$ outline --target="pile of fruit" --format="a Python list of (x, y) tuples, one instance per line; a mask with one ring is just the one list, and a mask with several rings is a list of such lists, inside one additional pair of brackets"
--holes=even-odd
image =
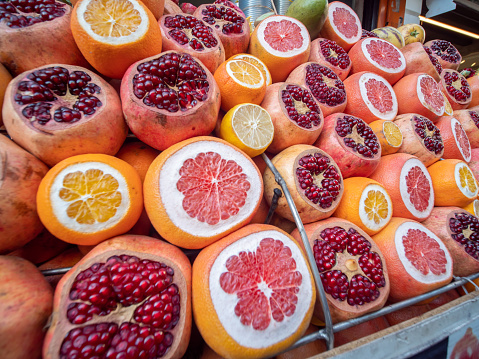
[[(228, 0), (198, 6), (151, 0), (78, 0), (73, 7), (58, 0), (4, 0), (0, 2), (0, 123), (4, 130), (0, 138), (0, 357), (5, 358), (173, 358), (206, 356), (230, 358), (280, 357), (290, 346), (324, 320), (310, 265), (317, 266), (334, 323), (347, 320), (446, 285), (456, 276), (467, 276), (479, 272), (479, 77), (472, 71), (458, 72), (461, 55), (451, 43), (443, 40), (425, 41), (424, 29), (414, 24), (365, 31), (353, 10), (342, 2), (316, 1), (313, 13), (310, 0), (296, 0), (286, 15), (266, 15), (253, 29), (242, 10)], [(316, 262), (310, 264), (290, 207), (271, 168), (265, 164), (268, 156), (286, 184), (307, 234)], [(366, 323), (348, 338), (337, 337), (336, 344), (401, 321), (400, 315)], [(299, 348), (296, 357), (306, 357), (325, 349), (323, 342)], [(40, 270), (72, 267), (64, 276), (43, 276)], [(460, 295), (456, 291), (438, 299), (442, 303)], [(418, 313), (440, 304), (432, 302), (418, 309)]]

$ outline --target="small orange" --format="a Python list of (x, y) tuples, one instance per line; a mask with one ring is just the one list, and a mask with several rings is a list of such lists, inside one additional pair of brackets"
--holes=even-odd
[(140, 141), (133, 141), (131, 142), (125, 142), (118, 152), (115, 157), (119, 158), (130, 164), (131, 166), (135, 168), (140, 176), (142, 183), (146, 175), (148, 169), (150, 165), (160, 152), (153, 148)]
[(263, 75), (259, 68), (247, 61), (236, 59), (231, 59), (222, 63), (215, 71), (214, 77), (219, 87), (221, 96), (221, 109), (226, 112), (233, 108), (234, 106), (245, 103), (250, 103), (260, 105), (264, 97), (266, 90), (266, 83)]
[(252, 64), (256, 66), (262, 73), (265, 79), (266, 85), (267, 86), (271, 85), (272, 84), (272, 80), (271, 75), (268, 68), (267, 67), (260, 59), (252, 55), (245, 53), (241, 53), (232, 56), (228, 59), (238, 59), (243, 60)]
[(135, 169), (124, 161), (112, 156), (101, 154), (84, 154), (70, 157), (60, 162), (50, 169), (42, 180), (37, 193), (37, 208), (40, 219), (45, 226), (53, 235), (66, 242), (83, 245), (94, 245), (114, 236), (125, 233), (132, 228), (139, 218), (143, 207), (142, 186), (140, 178)]
[(397, 125), (393, 121), (385, 120), (377, 120), (368, 124), (376, 135), (380, 143), (381, 147), (381, 156), (392, 154), (398, 152), (403, 142), (403, 136), (401, 131)]
[(469, 166), (463, 161), (456, 159), (444, 159), (433, 164), (427, 168), (432, 180), (432, 184), (434, 189), (435, 197), (434, 205), (439, 207), (448, 206), (464, 207), (473, 201), (477, 196), (479, 188), (476, 180)]
[(479, 217), (479, 200), (477, 199), (475, 199), (467, 205), (462, 207), (463, 209), (467, 211), (473, 215), (477, 217)]
[(4, 98), (4, 96), (7, 86), (12, 79), (11, 75), (5, 67), (0, 63), (0, 127), (3, 126), (2, 114), (2, 110)]
[(101, 74), (113, 78), (120, 79), (130, 65), (137, 61), (157, 54), (162, 51), (162, 42), (160, 28), (154, 15), (140, 0), (79, 0), (72, 11), (71, 26), (73, 36), (78, 47), (87, 61)]

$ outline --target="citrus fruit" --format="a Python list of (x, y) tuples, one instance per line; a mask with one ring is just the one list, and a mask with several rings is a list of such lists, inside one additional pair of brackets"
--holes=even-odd
[(479, 201), (478, 199), (474, 199), (473, 201), (465, 206), (464, 206), (461, 208), (467, 211), (473, 215), (477, 217), (479, 217)]
[(328, 2), (325, 0), (300, 0), (291, 3), (288, 7), (285, 14), (294, 18), (302, 22), (306, 27), (310, 35), (311, 39), (318, 37), (320, 31), (326, 19), (328, 12)]
[(430, 175), (435, 195), (434, 206), (453, 206), (462, 207), (467, 205), (475, 199), (478, 193), (478, 184), (469, 166), (463, 161), (456, 159), (444, 159), (433, 164), (427, 168)]
[(387, 320), (383, 317), (378, 317), (355, 325), (344, 330), (339, 331), (334, 334), (334, 344), (335, 348), (360, 339), (365, 337), (376, 333), (389, 327), (390, 326)]
[(240, 53), (242, 54), (237, 54), (228, 59), (239, 59), (250, 63), (257, 67), (262, 73), (265, 80), (266, 86), (268, 86), (272, 84), (272, 80), (271, 75), (268, 68), (267, 67), (260, 59), (250, 54), (244, 53)]
[(440, 87), (433, 77), (425, 74), (415, 73), (403, 77), (399, 81), (394, 84), (393, 89), (398, 100), (398, 114), (416, 113), (426, 117), (432, 121), (435, 122), (439, 116), (442, 116), (445, 110), (445, 101), (441, 91)]
[(393, 217), (400, 217), (423, 221), (429, 216), (434, 205), (434, 193), (431, 177), (423, 163), (416, 157), (412, 155), (403, 153), (397, 153), (381, 157), (378, 167), (369, 177), (377, 181), (384, 187), (391, 198), (393, 205)]
[(243, 60), (235, 59), (231, 59), (222, 63), (214, 73), (214, 78), (219, 87), (221, 96), (221, 109), (226, 112), (238, 104), (247, 103), (251, 103), (259, 105), (263, 100), (266, 90), (266, 82), (260, 69), (251, 63)]
[(328, 4), (328, 15), (324, 24), (320, 32), (321, 37), (332, 40), (339, 44), (345, 51), (349, 51), (354, 44), (360, 40), (362, 33), (362, 28), (360, 19), (353, 9), (344, 3), (338, 1), (334, 1)]
[(468, 107), (468, 108), (472, 108), (478, 106), (479, 106), (479, 74), (476, 73), (476, 74), (467, 78), (471, 91), (472, 95), (472, 99)]
[(7, 86), (12, 79), (12, 76), (4, 66), (0, 63), (0, 127), (3, 126), (2, 113), (1, 108), (2, 110), (3, 105), (4, 97)]
[(195, 259), (192, 271), (193, 295), (192, 302), (195, 322), (203, 338), (212, 349), (223, 357), (253, 358), (270, 357), (286, 349), (301, 337), (308, 327), (312, 316), (316, 295), (314, 283), (306, 258), (296, 241), (289, 235), (273, 226), (258, 224), (250, 224), (232, 233), (202, 250)]
[(85, 58), (95, 69), (103, 75), (113, 78), (121, 78), (129, 66), (135, 62), (147, 57), (155, 55), (162, 51), (162, 45), (160, 28), (153, 14), (140, 0), (120, 0), (116, 1), (106, 0), (80, 0), (73, 9), (71, 20), (71, 27), (74, 39)]
[(452, 116), (454, 112), (454, 111), (449, 101), (444, 93), (442, 93), (445, 101), (445, 106), (444, 115)]
[(235, 106), (226, 113), (221, 122), (220, 128), (219, 137), (232, 144), (243, 151), (251, 157), (257, 156), (264, 152), (273, 140), (274, 132), (274, 127), (271, 117), (267, 111), (260, 106), (248, 103), (244, 103)]
[(376, 73), (388, 81), (392, 85), (398, 81), (404, 74), (406, 69), (406, 61), (404, 56), (398, 48), (387, 41), (382, 39), (369, 38), (365, 38), (356, 43), (350, 50), (348, 53), (352, 63), (351, 74), (366, 71)]
[(394, 120), (398, 111), (398, 101), (392, 87), (385, 78), (372, 72), (363, 71), (351, 75), (344, 80), (344, 86), (347, 96), (347, 103), (344, 112), (360, 118), (369, 123), (378, 120)]
[[(326, 343), (322, 339), (318, 339), (299, 346), (295, 348), (281, 353), (275, 356), (275, 359), (286, 359), (309, 358), (314, 357), (314, 356), (327, 351)], [(304, 336), (314, 333), (318, 332), (318, 328), (311, 324), (305, 332)], [(201, 359), (206, 359), (205, 357)]]
[(390, 197), (384, 187), (374, 180), (364, 177), (349, 177), (344, 180), (344, 188), (343, 197), (338, 206), (333, 214), (334, 217), (345, 219), (355, 224), (368, 234), (372, 235), (382, 230), (388, 223), (391, 219), (393, 211), (393, 205)]
[(398, 152), (403, 142), (403, 136), (401, 131), (397, 125), (393, 121), (385, 120), (377, 120), (368, 124), (376, 135), (380, 143), (381, 147), (381, 156), (383, 156), (394, 153)]
[(464, 110), (457, 110), (450, 114), (452, 116), (459, 121), (467, 136), (470, 142), (471, 148), (479, 148), (479, 110), (466, 109)]
[(310, 44), (311, 40), (307, 28), (299, 21), (291, 17), (282, 15), (269, 16), (256, 27), (251, 35), (248, 52), (262, 61), (268, 68), (272, 78), (272, 83), (285, 81), (291, 71), (298, 66), (308, 60), (310, 52)]
[(49, 170), (41, 182), (37, 194), (37, 208), (40, 219), (45, 226), (52, 234), (65, 242), (84, 245), (94, 245), (114, 236), (124, 233), (131, 229), (140, 216), (143, 206), (142, 185), (140, 177), (134, 168), (124, 161), (112, 156), (100, 154), (86, 154), (70, 157), (60, 162)]
[(404, 56), (406, 64), (406, 69), (404, 75), (405, 76), (416, 73), (421, 73), (429, 75), (439, 82), (440, 80), (440, 74), (442, 71), (442, 66), (438, 61), (432, 54), (430, 49), (419, 42), (414, 42), (416, 43), (411, 43), (401, 48), (401, 51)]
[(163, 151), (152, 163), (145, 178), (144, 187), (145, 208), (154, 227), (163, 239), (183, 248), (196, 249), (203, 248), (246, 224), (251, 220), (260, 204), (263, 194), (263, 185), (261, 175), (253, 161), (246, 154), (224, 140), (207, 136), (199, 136), (178, 143)]
[(428, 307), (424, 304), (418, 304), (416, 305), (411, 305), (401, 309), (397, 310), (385, 315), (384, 317), (391, 326), (398, 324), (411, 319), (416, 318), (428, 312)]
[(147, 171), (150, 165), (160, 152), (153, 148), (140, 141), (133, 141), (129, 142), (125, 142), (115, 156), (116, 157), (121, 159), (130, 164), (138, 173), (142, 182), (143, 182)]
[(452, 280), (453, 268), (453, 262), (451, 255), (443, 242), (430, 230), (420, 223), (405, 218), (394, 217), (382, 231), (372, 237), (380, 249), (385, 258), (391, 284), (391, 289), (389, 297), (390, 301), (401, 301), (430, 291), (445, 285)]
[(467, 162), (471, 161), (472, 152), (471, 144), (467, 135), (461, 123), (454, 116), (441, 116), (435, 124), (439, 130), (444, 143), (444, 152), (442, 156), (445, 159), (459, 159)]

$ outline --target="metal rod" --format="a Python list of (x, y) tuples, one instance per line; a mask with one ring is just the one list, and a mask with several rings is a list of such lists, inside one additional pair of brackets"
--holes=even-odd
[(51, 269), (41, 270), (41, 272), (44, 276), (48, 276), (61, 275), (65, 274), (73, 267), (67, 267), (63, 268)]
[(282, 192), (279, 188), (275, 188), (274, 191), (274, 193), (271, 202), (270, 208), (269, 208), (267, 216), (264, 222), (265, 224), (269, 224), (274, 213), (278, 205), (278, 201), (281, 196), (282, 196)]

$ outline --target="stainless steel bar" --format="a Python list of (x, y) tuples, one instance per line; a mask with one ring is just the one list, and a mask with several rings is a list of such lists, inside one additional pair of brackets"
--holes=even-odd
[(41, 270), (41, 272), (44, 276), (48, 276), (61, 275), (65, 274), (73, 267), (64, 267), (66, 268), (49, 269), (45, 270)]

